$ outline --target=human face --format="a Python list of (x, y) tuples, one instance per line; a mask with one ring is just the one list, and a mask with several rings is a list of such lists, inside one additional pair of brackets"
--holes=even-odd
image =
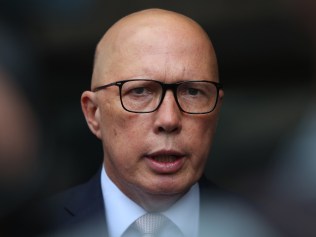
[[(157, 111), (146, 114), (140, 114), (128, 112), (123, 109), (120, 103), (118, 87), (113, 86), (97, 92), (94, 99), (97, 106), (95, 111), (98, 127), (95, 133), (102, 140), (104, 152), (105, 168), (108, 176), (125, 194), (138, 203), (148, 209), (152, 208), (148, 202), (154, 197), (179, 197), (189, 190), (192, 185), (197, 182), (203, 172), (212, 141), (214, 135), (220, 102), (212, 113), (200, 115), (192, 115), (181, 112), (178, 107), (171, 91), (167, 91), (164, 100)], [(216, 59), (206, 38), (194, 36), (184, 39), (183, 32), (169, 32), (169, 29), (159, 29), (154, 32), (149, 27), (144, 27), (127, 38), (107, 64), (108, 71), (104, 77), (106, 83), (127, 79), (152, 79), (167, 83), (173, 83), (185, 80), (201, 80), (218, 81), (217, 76)], [(168, 37), (161, 38), (162, 35), (172, 35)], [(221, 90), (219, 102), (223, 93)]]

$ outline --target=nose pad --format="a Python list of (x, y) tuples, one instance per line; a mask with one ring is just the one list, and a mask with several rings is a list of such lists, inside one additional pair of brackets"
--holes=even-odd
[(155, 127), (156, 132), (165, 132), (169, 133), (177, 131), (180, 131), (181, 127), (181, 112), (179, 108), (173, 93), (172, 91), (166, 91), (166, 93), (161, 104), (159, 108), (156, 112)]

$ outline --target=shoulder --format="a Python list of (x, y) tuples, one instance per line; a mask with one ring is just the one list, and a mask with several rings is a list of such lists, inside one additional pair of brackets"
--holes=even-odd
[(73, 233), (77, 230), (81, 230), (85, 226), (90, 226), (100, 222), (102, 222), (102, 227), (105, 222), (105, 216), (104, 205), (101, 188), (100, 176), (100, 172), (99, 172), (85, 183), (71, 188), (52, 197), (42, 202), (37, 209), (37, 217), (42, 223), (42, 232), (50, 233), (61, 233), (66, 232)]
[(97, 206), (99, 207), (103, 207), (103, 200), (101, 188), (100, 176), (100, 172), (96, 173), (91, 179), (84, 183), (73, 187), (62, 192), (54, 196), (47, 200), (46, 199), (46, 204), (51, 205), (56, 210), (60, 210), (67, 216), (75, 216), (79, 214), (85, 214), (89, 211), (92, 211), (93, 207)]

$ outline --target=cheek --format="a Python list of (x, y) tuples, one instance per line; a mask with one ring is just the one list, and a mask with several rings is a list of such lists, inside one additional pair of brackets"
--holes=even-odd
[(101, 125), (103, 138), (106, 137), (110, 136), (114, 136), (113, 138), (119, 135), (119, 131), (127, 126), (128, 118), (125, 114), (123, 108), (122, 109), (120, 103), (116, 97), (107, 100), (104, 98), (105, 103), (100, 107), (101, 119)]
[(141, 139), (142, 135), (142, 124), (140, 121), (139, 114), (135, 114), (124, 111), (122, 108), (116, 106), (110, 105), (103, 110), (101, 115), (102, 119), (101, 123), (102, 129), (102, 139), (104, 143), (104, 148), (112, 153), (125, 155), (127, 154), (121, 154), (125, 151), (132, 152), (137, 150), (137, 146), (139, 146), (137, 142)]
[(132, 114), (124, 111), (122, 115), (116, 114), (116, 116), (112, 115), (111, 117), (111, 121), (108, 123), (112, 130), (111, 134), (115, 137), (120, 138), (121, 141), (127, 145), (129, 145), (124, 142), (128, 141), (128, 143), (133, 143), (133, 142), (138, 140), (142, 135), (141, 130), (142, 132), (143, 125), (138, 117), (140, 115), (136, 114)]
[(191, 141), (198, 144), (201, 144), (197, 146), (199, 147), (203, 144), (210, 145), (215, 132), (216, 125), (216, 121), (212, 118), (211, 119), (203, 118), (204, 119), (199, 119), (192, 122), (190, 126), (186, 126), (188, 127), (188, 133), (187, 133), (190, 138)]
[(196, 168), (201, 167), (201, 163), (205, 163), (211, 148), (212, 143), (216, 128), (216, 122), (215, 120), (211, 118), (212, 119), (202, 118), (204, 119), (194, 120), (196, 121), (189, 126), (189, 127), (187, 135), (188, 135), (189, 146), (191, 147), (192, 151), (191, 151), (195, 158), (191, 161), (195, 164), (192, 165)]

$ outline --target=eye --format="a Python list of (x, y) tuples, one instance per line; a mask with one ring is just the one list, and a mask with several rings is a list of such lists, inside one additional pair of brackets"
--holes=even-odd
[(152, 94), (153, 93), (151, 89), (147, 87), (138, 87), (134, 88), (131, 88), (127, 93), (128, 95), (133, 96), (148, 96)]
[(190, 86), (186, 86), (178, 89), (181, 89), (178, 91), (180, 95), (185, 96), (195, 97), (200, 96), (204, 94), (204, 91), (201, 89), (197, 87), (193, 86), (194, 87)]
[(144, 94), (149, 91), (145, 88), (143, 87), (137, 87), (139, 88), (135, 88), (130, 91), (130, 93), (138, 95)]
[(144, 99), (148, 99), (158, 95), (161, 89), (159, 84), (155, 82), (147, 80), (132, 80), (134, 81), (130, 81), (126, 82), (122, 88), (122, 96), (133, 99), (133, 100)]
[(187, 99), (194, 100), (199, 100), (204, 98), (207, 99), (211, 97), (215, 88), (214, 85), (206, 82), (185, 82), (178, 87), (178, 91), (177, 92), (179, 97), (181, 97), (184, 99), (189, 100)]
[(194, 88), (187, 88), (187, 94), (192, 95), (194, 96), (199, 94), (200, 92), (198, 89)]

